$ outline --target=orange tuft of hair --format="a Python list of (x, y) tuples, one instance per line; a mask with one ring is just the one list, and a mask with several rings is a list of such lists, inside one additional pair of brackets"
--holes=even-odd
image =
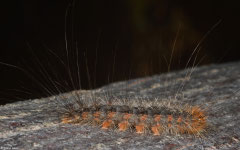
[(110, 128), (113, 124), (113, 121), (111, 120), (105, 120), (102, 125), (102, 129), (106, 129)]
[(136, 130), (136, 133), (141, 134), (143, 134), (145, 131), (145, 125), (143, 123), (139, 123), (141, 124), (135, 126)]
[(159, 124), (152, 126), (151, 129), (153, 133), (153, 135), (160, 135), (161, 127), (161, 125)]
[(126, 131), (127, 130), (129, 125), (128, 121), (124, 121), (118, 124), (119, 131)]

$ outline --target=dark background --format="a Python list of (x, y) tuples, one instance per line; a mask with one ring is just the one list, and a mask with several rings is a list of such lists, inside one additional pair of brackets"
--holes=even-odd
[[(25, 0), (17, 3), (6, 5), (7, 8), (4, 14), (3, 22), (7, 25), (2, 29), (7, 33), (0, 51), (0, 74), (0, 104), (23, 100), (43, 97), (76, 89), (90, 89), (99, 87), (111, 82), (152, 75), (193, 66), (214, 63), (221, 63), (231, 61), (236, 61), (240, 59), (239, 44), (240, 27), (239, 18), (240, 5), (236, 1), (203, 0), (199, 1), (185, 0), (120, 0), (116, 1), (110, 0), (90, 0), (86, 1), (76, 0)], [(193, 51), (199, 43), (199, 46), (193, 54)]]

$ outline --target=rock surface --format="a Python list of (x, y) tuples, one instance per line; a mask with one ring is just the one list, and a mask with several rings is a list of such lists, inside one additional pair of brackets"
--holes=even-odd
[[(66, 93), (59, 96), (54, 96), (42, 99), (28, 100), (0, 106), (0, 149), (93, 149), (173, 149), (240, 149), (240, 91), (240, 62), (217, 65), (212, 65), (191, 69), (161, 75), (157, 75), (150, 77), (115, 83), (106, 86), (92, 91), (74, 91), (70, 93)], [(62, 124), (60, 120), (62, 103), (76, 99), (76, 94), (80, 95), (84, 98), (89, 99), (98, 97), (107, 98), (116, 97), (131, 100), (131, 98), (146, 98), (150, 100), (156, 98), (160, 100), (168, 100), (175, 97), (180, 101), (184, 103), (189, 103), (193, 105), (200, 105), (207, 110), (207, 119), (211, 129), (202, 137), (195, 137), (191, 135), (173, 135), (155, 136), (146, 134), (144, 135), (128, 132), (118, 132), (109, 130), (107, 131), (92, 126), (72, 124)], [(192, 71), (191, 76), (186, 75)]]

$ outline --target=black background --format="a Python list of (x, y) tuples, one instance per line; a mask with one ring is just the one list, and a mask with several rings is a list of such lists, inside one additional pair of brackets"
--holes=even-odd
[[(239, 18), (240, 5), (237, 4), (237, 0), (233, 1), (205, 0), (200, 1), (184, 0), (180, 1), (174, 0), (121, 0), (117, 1), (107, 0), (91, 0), (87, 1), (73, 0), (26, 0), (8, 4), (4, 10), (2, 20), (6, 26), (2, 27), (4, 34), (3, 43), (0, 53), (0, 62), (5, 63), (0, 65), (0, 104), (26, 99), (43, 97), (75, 89), (89, 89), (99, 87), (111, 82), (146, 76), (179, 69), (185, 68), (189, 58), (190, 62), (187, 66), (236, 61), (240, 59), (239, 44), (240, 27)], [(194, 49), (205, 35), (208, 35), (200, 44), (195, 53), (193, 53)], [(174, 51), (173, 47), (175, 39), (176, 41)], [(190, 60), (192, 52), (194, 56)]]

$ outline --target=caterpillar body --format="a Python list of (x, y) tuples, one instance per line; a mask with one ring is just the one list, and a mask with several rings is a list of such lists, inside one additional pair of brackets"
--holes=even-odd
[(100, 128), (104, 130), (111, 129), (116, 130), (119, 132), (127, 131), (134, 132), (140, 134), (150, 133), (154, 135), (176, 134), (188, 134), (201, 135), (205, 132), (207, 127), (206, 114), (204, 110), (199, 106), (192, 106), (188, 104), (182, 104), (176, 101), (162, 101), (159, 99), (150, 100), (140, 99), (116, 99), (104, 101), (100, 99), (92, 101), (83, 100), (79, 100), (75, 103), (66, 105), (67, 110), (64, 114), (61, 119), (62, 123), (67, 123), (83, 125), (82, 124), (92, 125)]

